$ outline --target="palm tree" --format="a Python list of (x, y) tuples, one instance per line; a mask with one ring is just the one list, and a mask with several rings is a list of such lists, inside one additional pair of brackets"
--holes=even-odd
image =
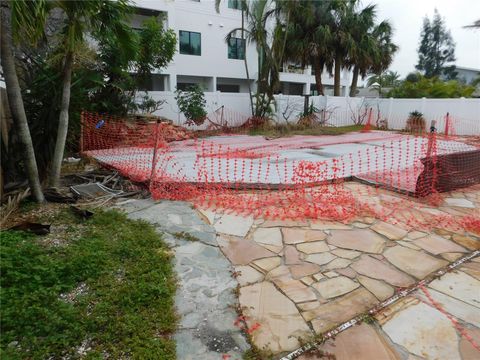
[[(279, 74), (286, 46), (286, 31), (284, 31), (284, 26), (288, 26), (289, 18), (289, 14), (292, 8), (292, 2), (282, 2), (278, 1), (274, 7), (272, 0), (257, 0), (245, 2), (245, 27), (232, 29), (227, 36), (227, 40), (238, 31), (243, 31), (247, 42), (255, 44), (257, 53), (258, 73), (256, 99), (254, 112), (256, 116), (265, 116), (269, 110), (271, 105), (274, 101), (273, 95), (279, 90), (280, 86)], [(281, 24), (280, 17), (285, 13), (286, 25)], [(270, 19), (276, 20), (273, 28), (269, 25)]]
[[(12, 28), (19, 29), (18, 25), (22, 18), (27, 20), (28, 23), (33, 24), (40, 20), (42, 13), (40, 10), (33, 17), (32, 8), (33, 3), (27, 2), (11, 2), (2, 1), (1, 6), (1, 26), (0, 30), (1, 50), (1, 61), (6, 85), (6, 89), (9, 105), (18, 133), (19, 138), (23, 146), (24, 154), (24, 161), (27, 175), (32, 193), (37, 202), (44, 202), (44, 196), (42, 190), (32, 141), (29, 129), (20, 87), (15, 67), (15, 63), (13, 51)], [(45, 5), (43, 1), (39, 1), (37, 5)]]
[(379, 24), (374, 26), (362, 33), (360, 42), (358, 42), (360, 50), (356, 57), (350, 57), (353, 64), (353, 72), (350, 96), (355, 96), (359, 74), (363, 79), (370, 73), (374, 73), (381, 74), (388, 68), (393, 60), (393, 56), (398, 48), (391, 40), (392, 28), (388, 21), (383, 21)]
[(478, 20), (475, 20), (472, 24), (464, 26), (464, 28), (471, 28), (476, 29), (480, 28), (480, 19), (476, 19)]
[(288, 39), (285, 57), (288, 60), (298, 62), (304, 66), (308, 64), (312, 65), (315, 77), (316, 89), (319, 95), (324, 95), (324, 91), (321, 76), (326, 64), (332, 64), (330, 50), (326, 45), (332, 43), (332, 38), (331, 25), (333, 21), (332, 10), (334, 2), (320, 1), (304, 1), (300, 2), (292, 9), (290, 25), (287, 30), (288, 32)]
[(62, 12), (63, 16), (63, 28), (61, 31), (61, 38), (63, 53), (62, 77), (63, 79), (62, 94), (57, 135), (49, 181), (51, 186), (58, 186), (65, 145), (68, 129), (69, 115), (70, 93), (72, 74), (75, 57), (77, 49), (82, 48), (86, 34), (96, 31), (104, 31), (108, 28), (114, 31), (121, 42), (126, 43), (131, 40), (122, 17), (116, 15), (128, 14), (130, 9), (128, 0), (121, 0), (113, 2), (108, 1), (86, 0), (80, 1), (56, 0), (51, 5)]
[(393, 88), (400, 84), (400, 76), (397, 72), (391, 71), (388, 71), (380, 73), (371, 75), (367, 80), (367, 86), (377, 89), (380, 96), (381, 94), (382, 88), (388, 87)]
[[(359, 0), (346, 0), (337, 2), (332, 1), (334, 8), (334, 20), (332, 26), (332, 43), (326, 45), (331, 47), (333, 56), (334, 95), (335, 96), (340, 96), (340, 75), (341, 71), (345, 66), (345, 62), (349, 54), (355, 47), (355, 41), (352, 35), (352, 27), (354, 22), (355, 10)], [(331, 74), (332, 72), (332, 65), (328, 65), (327, 68)]]
[(359, 75), (365, 77), (370, 68), (379, 58), (379, 51), (376, 40), (373, 34), (373, 30), (376, 16), (376, 5), (369, 5), (360, 11), (352, 13), (352, 20), (350, 26), (350, 30), (356, 45), (351, 49), (345, 62), (348, 68), (353, 68), (352, 79), (350, 91), (350, 96), (355, 97)]

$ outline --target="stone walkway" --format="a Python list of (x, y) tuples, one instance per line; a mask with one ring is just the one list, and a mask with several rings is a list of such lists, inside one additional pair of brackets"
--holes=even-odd
[(231, 266), (218, 247), (214, 228), (204, 222), (188, 203), (167, 201), (157, 202), (150, 200), (129, 200), (116, 205), (126, 212), (131, 219), (140, 219), (154, 224), (159, 232), (163, 233), (164, 239), (172, 248), (175, 253), (175, 268), (178, 278), (179, 286), (176, 296), (176, 307), (180, 317), (178, 330), (175, 336), (177, 347), (177, 359), (182, 360), (204, 360), (223, 359), (225, 355), (231, 355), (231, 359), (240, 359), (249, 346), (239, 328), (234, 325), (238, 315), (235, 310), (237, 302), (235, 291), (237, 284), (231, 273)]
[[(181, 317), (177, 340), (178, 359), (222, 359), (224, 354), (231, 355), (230, 360), (239, 359), (248, 346), (239, 328), (234, 325), (237, 315), (234, 309), (238, 301), (251, 332), (251, 339), (256, 346), (276, 354), (276, 358), (301, 346), (299, 339), (308, 339), (360, 314), (393, 295), (397, 289), (410, 286), (451, 262), (480, 248), (480, 237), (466, 231), (454, 232), (443, 229), (432, 231), (409, 230), (404, 226), (369, 218), (359, 218), (348, 224), (329, 221), (275, 221), (215, 212), (208, 209), (193, 209), (188, 203), (163, 201), (133, 200), (121, 205), (130, 218), (141, 219), (157, 224), (158, 230), (166, 233), (165, 237), (175, 253), (180, 286), (177, 296), (177, 308)], [(321, 349), (335, 355), (337, 359), (473, 359), (474, 347), (470, 349), (448, 318), (434, 307), (419, 291), (378, 314), (376, 324), (361, 324), (337, 336), (335, 343), (330, 341)], [(449, 273), (429, 285), (429, 293), (450, 313), (456, 317), (475, 339), (480, 333), (480, 268), (480, 263), (477, 257), (461, 267), (460, 271)], [(450, 194), (437, 212), (468, 214), (472, 208), (480, 209), (480, 188), (476, 187), (465, 194), (460, 192)], [(313, 353), (311, 359), (321, 359)]]

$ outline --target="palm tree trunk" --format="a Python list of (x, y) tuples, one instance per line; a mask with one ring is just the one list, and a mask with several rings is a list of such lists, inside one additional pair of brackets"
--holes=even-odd
[(340, 79), (341, 65), (341, 61), (339, 56), (338, 55), (335, 59), (334, 68), (334, 96), (340, 96)]
[(355, 97), (357, 89), (357, 85), (359, 73), (359, 68), (356, 66), (355, 66), (353, 71), (351, 87), (350, 88), (350, 92), (349, 96), (351, 97)]
[(318, 93), (318, 95), (324, 96), (324, 89), (321, 76), (322, 76), (323, 69), (323, 65), (321, 63), (320, 59), (316, 58), (315, 58), (313, 62), (314, 71), (315, 75), (316, 88)]
[(68, 130), (69, 112), (70, 94), (73, 60), (73, 51), (68, 51), (65, 56), (63, 75), (63, 87), (61, 104), (58, 127), (56, 143), (52, 162), (52, 166), (50, 176), (50, 186), (55, 187), (59, 185), (60, 175), (66, 140)]
[(44, 202), (44, 197), (40, 183), (37, 165), (32, 141), (25, 111), (19, 83), (15, 67), (11, 29), (11, 12), (8, 3), (2, 3), (1, 8), (1, 32), (0, 36), (1, 48), (1, 60), (6, 86), (6, 90), (11, 113), (17, 128), (19, 138), (23, 146), (24, 154), (24, 162), (30, 187), (33, 195), (37, 202)]
[(254, 107), (253, 102), (251, 85), (248, 66), (247, 59), (247, 53), (246, 55), (247, 45), (244, 36), (245, 6), (247, 5), (243, 4), (242, 3), (241, 24), (241, 36), (244, 42), (244, 62), (248, 87), (250, 103), (251, 110), (251, 114), (253, 117), (254, 113)]

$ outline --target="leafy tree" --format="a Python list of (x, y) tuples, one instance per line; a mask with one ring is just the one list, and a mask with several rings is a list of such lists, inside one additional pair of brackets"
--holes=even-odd
[(419, 70), (428, 78), (444, 75), (448, 78), (455, 78), (455, 68), (453, 64), (455, 60), (455, 44), (451, 36), (450, 31), (446, 28), (445, 23), (436, 9), (435, 10), (432, 22), (425, 16), (421, 36), (420, 45), (418, 50), (419, 54), (418, 63), (415, 68)]
[(151, 17), (143, 23), (143, 26), (140, 32), (138, 48), (139, 52), (137, 57), (134, 61), (134, 65), (136, 68), (136, 72), (141, 79), (148, 78), (155, 69), (158, 70), (166, 67), (172, 60), (176, 50), (176, 37), (175, 32), (171, 29), (164, 30), (163, 26), (163, 22), (155, 17)]
[[(110, 31), (94, 34), (98, 41), (100, 69), (106, 80), (105, 84), (93, 96), (92, 102), (98, 111), (121, 115), (138, 110), (135, 100), (137, 89), (144, 87), (154, 69), (159, 70), (167, 66), (173, 58), (176, 47), (176, 35), (172, 29), (164, 29), (162, 19), (155, 17), (151, 17), (144, 22), (142, 28), (138, 34), (129, 28), (131, 40), (130, 45), (131, 49), (126, 49), (117, 40), (114, 32)], [(150, 104), (151, 99), (147, 99)]]
[(465, 85), (456, 80), (444, 81), (440, 80), (438, 77), (428, 78), (419, 74), (416, 82), (412, 82), (407, 80), (404, 81), (398, 86), (389, 91), (387, 95), (388, 97), (403, 98), (420, 98), (424, 97), (429, 98), (447, 98), (470, 97), (476, 89), (472, 86)]

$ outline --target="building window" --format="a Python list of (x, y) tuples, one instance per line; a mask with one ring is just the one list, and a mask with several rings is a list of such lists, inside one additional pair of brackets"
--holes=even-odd
[(242, 0), (228, 0), (228, 8), (233, 9), (241, 10), (242, 8)]
[(183, 31), (179, 31), (180, 45), (180, 54), (194, 55), (201, 56), (201, 34), (196, 32)]
[(245, 59), (245, 39), (231, 37), (228, 42), (228, 58), (231, 59), (238, 59), (242, 60)]
[(240, 87), (239, 85), (229, 84), (217, 84), (217, 91), (231, 93), (239, 93), (240, 91)]
[(202, 84), (198, 84), (190, 82), (177, 82), (177, 89), (183, 91), (187, 91), (192, 87), (197, 86), (195, 85), (200, 85)]

